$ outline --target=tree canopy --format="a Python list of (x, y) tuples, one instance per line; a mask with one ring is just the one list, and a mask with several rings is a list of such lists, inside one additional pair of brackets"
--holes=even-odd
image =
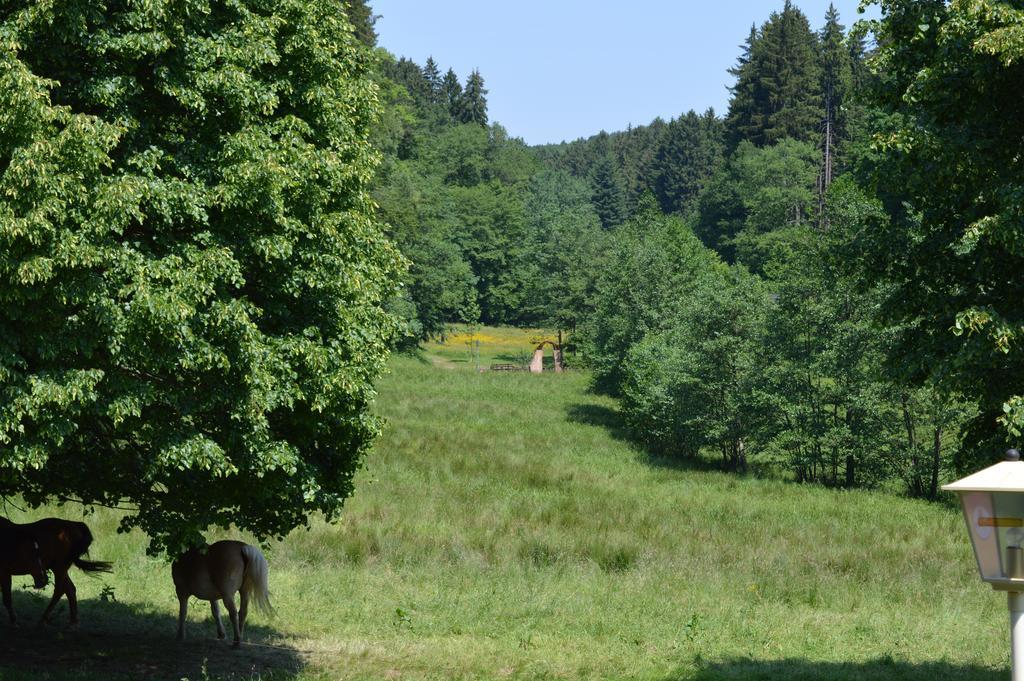
[(885, 115), (877, 132), (866, 184), (876, 189), (894, 219), (882, 230), (866, 234), (857, 242), (855, 266), (869, 282), (891, 285), (884, 307), (885, 315), (902, 330), (894, 356), (911, 381), (937, 380), (979, 397), (981, 410), (970, 431), (971, 454), (960, 463), (966, 465), (1000, 450), (1024, 433), (1024, 331), (1024, 280), (1016, 274), (1024, 265), (1024, 173), (1020, 124), (1024, 117), (1024, 10), (1019, 3), (886, 0), (880, 2), (883, 18), (874, 24), (880, 47), (875, 66), (877, 78), (871, 91), (872, 101)]
[(368, 139), (377, 110), (377, 91), (368, 77), (368, 55), (335, 2), (329, 0), (108, 5), (101, 10), (88, 0), (49, 4), (26, 0), (5, 3), (0, 13), (0, 297), (0, 494), (19, 494), (33, 506), (52, 499), (127, 506), (121, 529), (139, 527), (150, 534), (154, 551), (196, 543), (208, 525), (234, 525), (262, 537), (284, 535), (317, 511), (335, 519), (352, 489), (352, 475), (379, 426), (367, 409), (397, 323), (386, 309), (405, 261), (385, 238), (366, 189), (376, 161)]

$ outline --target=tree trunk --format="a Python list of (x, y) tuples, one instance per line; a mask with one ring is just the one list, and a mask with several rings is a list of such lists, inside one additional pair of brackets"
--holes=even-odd
[[(846, 455), (845, 487), (849, 489), (855, 486), (855, 455), (851, 452)], [(845, 420), (848, 432), (853, 433), (853, 423), (854, 419), (852, 414), (852, 410), (848, 408), (846, 413)]]
[(903, 394), (901, 398), (902, 409), (904, 418), (904, 423), (907, 435), (908, 446), (910, 450), (911, 464), (910, 489), (912, 496), (919, 497), (923, 496), (923, 481), (921, 477), (921, 468), (917, 449), (914, 424), (907, 395)]
[(828, 224), (825, 214), (825, 197), (832, 182), (833, 170), (832, 152), (833, 143), (833, 95), (830, 84), (826, 97), (825, 108), (826, 113), (824, 151), (824, 159), (822, 177), (819, 183), (819, 228), (825, 232), (828, 228)]
[(934, 501), (937, 497), (941, 452), (941, 441), (943, 429), (941, 424), (937, 424), (935, 428), (932, 454), (930, 484), (929, 483), (928, 498)]

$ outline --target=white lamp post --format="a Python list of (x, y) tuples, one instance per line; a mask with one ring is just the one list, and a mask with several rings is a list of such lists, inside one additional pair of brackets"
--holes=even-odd
[(1007, 452), (1007, 460), (943, 487), (943, 490), (956, 492), (961, 503), (981, 577), (995, 589), (1008, 592), (1011, 632), (1012, 681), (1024, 681), (1024, 465), (1019, 451), (1012, 449)]

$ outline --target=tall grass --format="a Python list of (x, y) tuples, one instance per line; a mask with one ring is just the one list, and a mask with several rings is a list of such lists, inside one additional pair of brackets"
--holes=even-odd
[[(208, 639), (213, 632), (205, 607), (192, 607), (191, 641), (178, 648), (173, 640), (174, 599), (167, 564), (144, 556), (144, 537), (115, 535), (116, 512), (100, 512), (88, 519), (97, 537), (93, 556), (117, 561), (116, 574), (104, 581), (80, 577), (83, 631), (59, 634), (78, 661), (68, 678), (133, 675), (139, 657), (149, 655), (166, 678), (201, 678), (203, 657), (212, 676), (317, 679), (769, 679), (1003, 679), (1008, 658), (1004, 601), (978, 581), (960, 517), (947, 508), (871, 492), (843, 492), (669, 466), (646, 458), (622, 439), (615, 402), (587, 392), (587, 375), (494, 373), (439, 368), (437, 351), (418, 357), (396, 357), (380, 389), (379, 410), (388, 420), (387, 430), (368, 459), (341, 524), (296, 532), (269, 552), (275, 620), (253, 615), (252, 641), (235, 659)], [(31, 678), (22, 655), (0, 642), (0, 679)], [(53, 630), (19, 639), (18, 645), (48, 645), (57, 634)], [(41, 602), (20, 599), (24, 616), (38, 612)], [(44, 672), (63, 679), (62, 665), (50, 663)], [(98, 600), (106, 584), (108, 602)]]

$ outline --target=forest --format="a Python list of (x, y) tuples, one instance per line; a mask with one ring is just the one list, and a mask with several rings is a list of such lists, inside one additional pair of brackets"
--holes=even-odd
[[(387, 104), (377, 138), (385, 159), (372, 191), (391, 236), (411, 263), (403, 295), (395, 303), (412, 343), (443, 333), (450, 322), (545, 326), (568, 331), (576, 362), (591, 369), (596, 388), (621, 398), (631, 431), (644, 447), (669, 457), (717, 459), (723, 467), (839, 487), (881, 487), (935, 500), (941, 480), (997, 457), (1024, 425), (1024, 400), (1015, 394), (1020, 376), (1020, 297), (1012, 273), (1021, 256), (1014, 236), (1021, 227), (1019, 134), (1011, 123), (1021, 117), (1020, 11), (1005, 3), (883, 2), (883, 19), (855, 24), (834, 10), (812, 20), (789, 0), (749, 34), (729, 74), (733, 81), (728, 111), (683, 112), (678, 117), (562, 144), (530, 147), (488, 117), (485, 80), (478, 71), (464, 79), (430, 59), (423, 66), (376, 47), (376, 77)], [(366, 8), (360, 36), (373, 45), (372, 11)]]

